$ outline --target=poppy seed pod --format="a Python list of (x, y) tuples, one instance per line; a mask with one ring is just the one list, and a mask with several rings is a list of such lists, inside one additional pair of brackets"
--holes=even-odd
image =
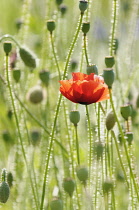
[(104, 149), (104, 147), (102, 143), (101, 142), (97, 142), (95, 145), (95, 147), (94, 147), (97, 158), (97, 160), (98, 160), (102, 157)]
[(127, 119), (131, 116), (132, 112), (132, 109), (130, 104), (125, 104), (127, 105), (124, 105), (120, 107), (120, 111), (122, 116), (125, 120), (129, 120)]
[(104, 194), (107, 193), (111, 190), (112, 190), (113, 186), (113, 181), (108, 179), (109, 180), (105, 180), (102, 185), (103, 190)]
[(6, 203), (9, 197), (10, 191), (9, 184), (8, 186), (7, 182), (3, 181), (0, 185), (0, 202), (2, 203)]
[(112, 68), (107, 68), (103, 70), (103, 74), (104, 80), (110, 90), (112, 87), (112, 85), (114, 81), (115, 76), (114, 72)]
[(53, 210), (63, 210), (63, 203), (61, 199), (57, 198), (53, 199), (50, 203), (50, 209)]
[(12, 70), (14, 80), (18, 83), (20, 79), (21, 75), (21, 70), (19, 69), (13, 69), (13, 72)]
[(84, 22), (82, 25), (82, 31), (84, 34), (88, 33), (88, 32), (90, 29), (90, 22)]
[(76, 126), (77, 126), (77, 125), (80, 120), (80, 115), (79, 111), (71, 111), (69, 117), (71, 122)]
[(125, 133), (126, 139), (129, 145), (131, 145), (133, 140), (133, 133), (131, 132), (127, 132)]
[(71, 178), (65, 178), (63, 182), (63, 186), (64, 190), (68, 193), (71, 198), (75, 189), (75, 181)]
[(7, 55), (11, 52), (12, 48), (12, 43), (10, 41), (6, 41), (3, 43), (3, 47), (4, 51), (6, 54)]
[(47, 28), (50, 33), (52, 33), (52, 31), (54, 31), (56, 26), (55, 23), (55, 21), (53, 20), (48, 20), (47, 23)]
[(85, 13), (83, 12), (87, 9), (88, 5), (88, 2), (84, 0), (83, 2), (83, 0), (79, 2), (79, 8), (82, 14), (83, 13)]
[(77, 169), (77, 175), (78, 179), (82, 182), (86, 182), (88, 178), (88, 169), (85, 167), (81, 167)]
[(38, 145), (40, 141), (41, 135), (40, 131), (36, 129), (33, 129), (31, 132), (31, 141), (33, 146), (34, 146)]
[(114, 126), (116, 121), (115, 118), (113, 111), (111, 111), (107, 114), (106, 119), (106, 127), (108, 131), (112, 129)]
[(78, 64), (78, 62), (74, 59), (72, 59), (70, 63), (71, 69), (71, 71), (73, 71), (77, 68)]
[(94, 64), (90, 65), (88, 65), (87, 68), (87, 73), (88, 75), (92, 73), (96, 74), (97, 76), (98, 74), (98, 67)]
[(49, 85), (50, 73), (49, 71), (43, 70), (39, 72), (39, 75), (40, 79), (44, 85), (45, 84), (47, 87)]
[(37, 85), (37, 86), (32, 87), (27, 94), (27, 97), (30, 102), (34, 104), (38, 104), (38, 103), (42, 102), (42, 101), (44, 97), (43, 91), (42, 87)]
[(60, 5), (60, 9), (62, 16), (66, 14), (65, 13), (67, 12), (67, 6), (65, 5)]
[(62, 4), (63, 0), (56, 0), (56, 4), (58, 5)]
[(112, 68), (115, 63), (115, 61), (114, 56), (106, 56), (105, 59), (105, 63), (107, 68)]
[(24, 48), (20, 48), (19, 51), (20, 56), (25, 65), (31, 68), (36, 68), (36, 59), (32, 52), (31, 53), (28, 49)]

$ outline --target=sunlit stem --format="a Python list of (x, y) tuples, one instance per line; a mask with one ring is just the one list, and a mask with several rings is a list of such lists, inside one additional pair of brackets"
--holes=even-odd
[(87, 67), (89, 65), (89, 61), (87, 49), (87, 38), (86, 34), (83, 34), (84, 46), (85, 55), (86, 59)]
[(77, 125), (74, 125), (75, 129), (76, 142), (76, 146), (77, 156), (77, 162), (79, 166), (80, 164), (80, 160), (79, 147), (78, 134), (77, 129)]

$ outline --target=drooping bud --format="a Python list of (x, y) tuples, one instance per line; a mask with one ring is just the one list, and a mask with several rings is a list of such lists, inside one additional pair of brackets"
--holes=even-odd
[(110, 90), (112, 87), (112, 85), (114, 81), (115, 76), (114, 72), (112, 68), (107, 68), (103, 70), (103, 74), (104, 80)]
[(133, 132), (127, 132), (125, 133), (126, 139), (129, 145), (131, 145), (133, 140)]
[(53, 20), (48, 20), (47, 23), (47, 28), (50, 33), (51, 33), (55, 30), (56, 24), (55, 26), (55, 21)]
[(63, 182), (63, 186), (64, 190), (68, 193), (71, 198), (75, 189), (75, 181), (71, 178), (65, 178)]
[(19, 49), (19, 53), (21, 58), (25, 65), (31, 68), (36, 68), (36, 59), (32, 52), (31, 52), (27, 49), (22, 47)]
[(50, 73), (49, 71), (43, 70), (39, 72), (39, 76), (41, 80), (43, 83), (44, 84), (47, 86), (49, 85)]
[(105, 59), (105, 63), (107, 68), (112, 68), (115, 63), (115, 61), (114, 56), (106, 56)]
[(77, 125), (80, 120), (80, 115), (79, 111), (71, 111), (69, 116), (70, 118), (70, 120), (76, 127)]
[(128, 120), (128, 117), (130, 117), (132, 113), (132, 109), (130, 104), (126, 104), (122, 106), (121, 105), (120, 109), (122, 117), (126, 120)]
[(77, 176), (79, 180), (85, 184), (88, 178), (88, 169), (85, 167), (79, 167), (77, 170)]
[(104, 181), (102, 185), (103, 190), (104, 194), (107, 193), (113, 189), (113, 181), (109, 179), (108, 179)]
[(50, 203), (50, 209), (53, 210), (63, 210), (63, 204), (62, 200), (58, 198), (54, 198)]
[(85, 34), (87, 34), (90, 29), (90, 22), (84, 22), (82, 25), (82, 32)]
[(32, 87), (27, 94), (27, 98), (30, 102), (34, 104), (38, 104), (38, 103), (42, 102), (43, 98), (44, 100), (44, 95), (42, 87), (38, 85), (37, 85), (33, 87)]
[(97, 76), (98, 74), (98, 69), (97, 65), (93, 64), (92, 65), (88, 65), (87, 68), (87, 73), (88, 75), (92, 73), (96, 74)]
[(95, 142), (95, 147), (94, 147), (97, 158), (98, 161), (103, 155), (104, 147), (102, 143), (101, 142), (97, 142), (96, 144)]
[(32, 129), (34, 130), (31, 130), (31, 142), (33, 146), (34, 146), (38, 145), (40, 141), (41, 135), (40, 131), (36, 129)]
[(114, 126), (116, 121), (115, 118), (113, 111), (111, 111), (107, 114), (106, 119), (106, 127), (108, 131), (112, 129)]
[(14, 80), (18, 83), (20, 79), (21, 75), (21, 70), (19, 69), (13, 69), (12, 73), (13, 71), (13, 76)]
[(9, 41), (5, 41), (3, 44), (4, 51), (7, 56), (11, 51), (12, 49), (12, 43)]
[(83, 13), (85, 13), (83, 12), (87, 9), (88, 5), (88, 2), (84, 0), (83, 0), (79, 2), (79, 8), (82, 14)]

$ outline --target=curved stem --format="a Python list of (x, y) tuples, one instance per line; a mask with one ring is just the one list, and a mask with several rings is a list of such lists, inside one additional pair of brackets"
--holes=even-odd
[(0, 43), (1, 42), (5, 39), (9, 39), (12, 40), (20, 49), (20, 45), (12, 35), (6, 34), (7, 35), (3, 35), (0, 39)]

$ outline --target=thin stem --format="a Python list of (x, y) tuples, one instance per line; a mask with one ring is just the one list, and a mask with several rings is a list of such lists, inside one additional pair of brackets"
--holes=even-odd
[(53, 37), (51, 32), (50, 34), (50, 38), (51, 42), (52, 50), (54, 56), (55, 62), (57, 69), (59, 77), (59, 81), (61, 79), (61, 75), (59, 66), (57, 57), (55, 48), (54, 43)]
[(38, 202), (36, 196), (33, 183), (31, 176), (30, 170), (28, 166), (27, 160), (24, 148), (21, 134), (19, 124), (18, 118), (16, 110), (16, 108), (15, 104), (12, 90), (9, 77), (9, 58), (10, 57), (6, 56), (6, 70), (7, 84), (9, 91), (12, 105), (13, 109), (13, 111), (14, 115), (17, 128), (20, 142), (22, 152), (24, 159), (27, 169), (27, 171), (28, 171), (31, 184), (31, 186), (35, 202), (36, 208), (36, 209), (40, 208), (38, 206)]
[(123, 142), (125, 152), (128, 164), (128, 166), (130, 170), (130, 174), (133, 181), (134, 186), (138, 200), (139, 200), (139, 196), (137, 183), (136, 183), (134, 174), (133, 173), (132, 166), (131, 168), (131, 163), (127, 148), (126, 143), (124, 136), (124, 134), (122, 130), (122, 128), (118, 119), (114, 105), (112, 97), (112, 93), (111, 89), (109, 89), (110, 99), (111, 104), (114, 115), (119, 129)]
[(88, 67), (89, 64), (89, 60), (87, 50), (87, 39), (86, 34), (83, 34), (84, 46), (85, 55), (87, 64)]
[(80, 165), (80, 161), (79, 148), (79, 143), (78, 138), (77, 125), (73, 126), (75, 127), (75, 131), (76, 139), (76, 145), (77, 159), (78, 165)]

